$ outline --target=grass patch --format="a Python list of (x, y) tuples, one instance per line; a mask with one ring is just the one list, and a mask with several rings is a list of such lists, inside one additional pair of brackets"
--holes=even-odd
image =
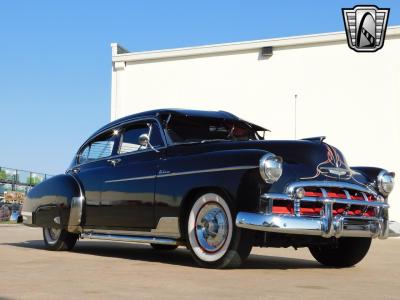
[(0, 224), (17, 224), (17, 222), (15, 221), (0, 221)]

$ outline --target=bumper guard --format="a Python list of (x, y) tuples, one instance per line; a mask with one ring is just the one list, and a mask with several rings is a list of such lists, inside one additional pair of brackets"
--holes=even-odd
[[(300, 201), (315, 202), (323, 203), (323, 208), (320, 216), (306, 216), (299, 213), (291, 214), (273, 214), (270, 209), (266, 212), (253, 213), (249, 212), (238, 212), (236, 219), (236, 226), (247, 229), (259, 231), (278, 233), (320, 236), (325, 238), (336, 237), (367, 237), (384, 239), (388, 237), (389, 232), (388, 219), (388, 211), (389, 205), (385, 202), (360, 201), (356, 200), (338, 198), (320, 197), (305, 197), (301, 199), (296, 199), (291, 192), (294, 188), (289, 186), (287, 194), (262, 194), (261, 200), (271, 203), (275, 200), (282, 200), (293, 201), (294, 207), (300, 207)], [(371, 217), (348, 215), (333, 215), (333, 205), (334, 203), (371, 207), (375, 208), (376, 213), (376, 217)]]

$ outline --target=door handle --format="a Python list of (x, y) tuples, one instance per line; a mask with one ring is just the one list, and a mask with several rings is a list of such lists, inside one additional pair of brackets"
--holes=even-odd
[(115, 158), (117, 159), (108, 159), (107, 162), (109, 162), (111, 165), (116, 166), (120, 161), (121, 163), (121, 159), (119, 158)]

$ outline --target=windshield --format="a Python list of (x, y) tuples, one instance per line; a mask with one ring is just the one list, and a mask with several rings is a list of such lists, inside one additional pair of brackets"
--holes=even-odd
[(219, 140), (230, 140), (239, 141), (258, 140), (259, 138), (253, 128), (245, 122), (241, 121), (226, 120), (221, 118), (191, 117), (180, 116), (174, 116), (169, 118), (165, 123), (165, 130), (172, 143), (180, 143), (203, 142)]

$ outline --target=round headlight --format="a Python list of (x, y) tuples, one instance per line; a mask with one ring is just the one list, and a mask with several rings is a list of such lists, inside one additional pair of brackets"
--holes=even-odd
[(264, 181), (271, 184), (275, 182), (281, 177), (282, 173), (282, 158), (271, 153), (268, 153), (261, 158), (259, 168), (260, 166), (260, 174)]
[(395, 174), (392, 172), (388, 172), (383, 170), (383, 171), (380, 172), (377, 178), (377, 183), (380, 193), (386, 196), (392, 191), (394, 186), (394, 182)]

